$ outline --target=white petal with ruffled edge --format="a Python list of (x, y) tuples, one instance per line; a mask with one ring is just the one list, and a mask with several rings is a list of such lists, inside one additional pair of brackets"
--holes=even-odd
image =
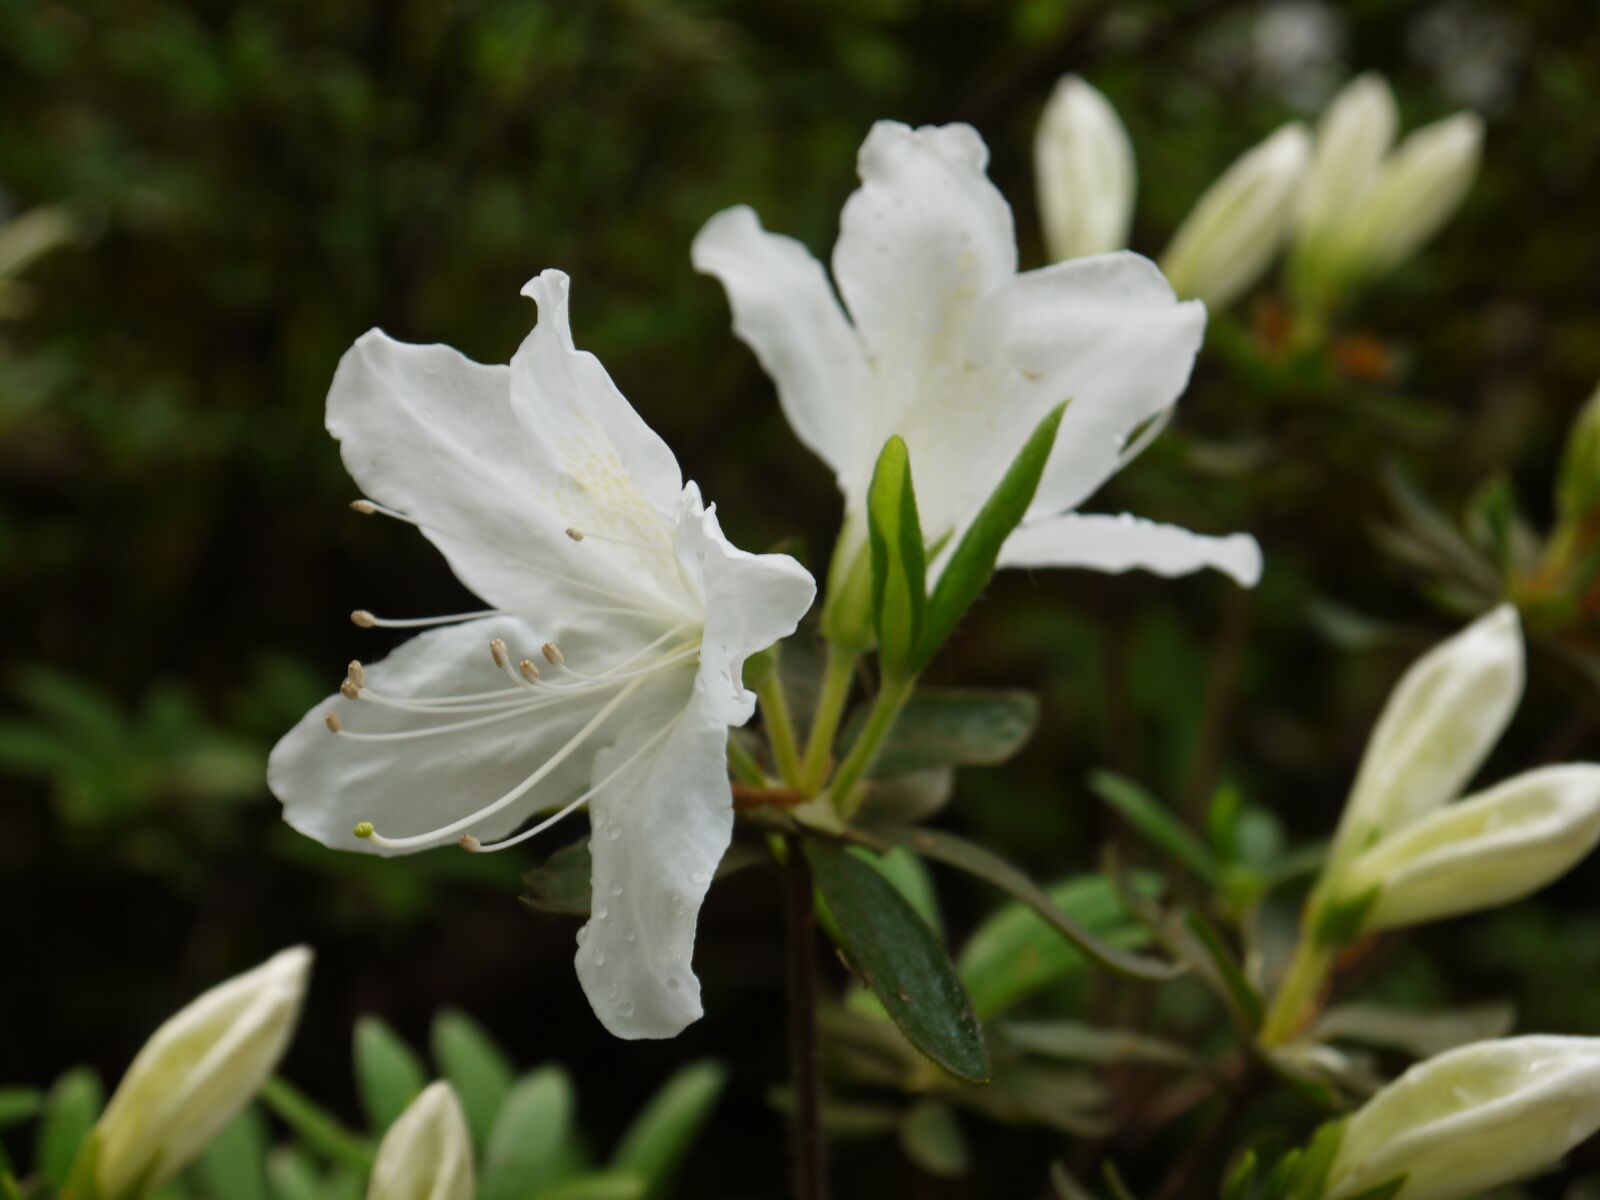
[(1116, 515), (1071, 513), (1023, 523), (1004, 543), (999, 560), (1000, 567), (1082, 567), (1115, 574), (1138, 568), (1171, 578), (1208, 568), (1224, 572), (1242, 586), (1253, 587), (1259, 580), (1263, 560), (1255, 539), (1244, 533), (1210, 538), (1176, 526), (1160, 524), (1128, 514)]
[(836, 299), (822, 266), (799, 241), (765, 231), (753, 210), (741, 205), (714, 215), (696, 235), (690, 252), (696, 270), (716, 277), (727, 291), (735, 334), (752, 349), (774, 383), (784, 412), (800, 441), (843, 476), (859, 438), (856, 427), (862, 416), (858, 400), (867, 388), (867, 366), (859, 340)]

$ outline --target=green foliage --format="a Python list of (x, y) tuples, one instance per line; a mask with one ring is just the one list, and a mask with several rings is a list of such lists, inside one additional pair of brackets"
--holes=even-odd
[[(1015, 755), (1032, 735), (1038, 720), (1038, 701), (1029, 693), (1011, 690), (917, 688), (900, 712), (878, 751), (869, 774), (880, 777), (901, 775), (934, 767), (999, 765)], [(852, 746), (867, 716), (863, 710), (854, 714), (840, 737), (842, 746)]]
[(57, 1189), (63, 1187), (71, 1176), (90, 1130), (99, 1116), (104, 1102), (104, 1090), (98, 1075), (90, 1068), (75, 1068), (57, 1079), (46, 1096), (42, 1107), (35, 1148), (35, 1166), (41, 1177)]
[(957, 1078), (980, 1082), (989, 1077), (990, 1068), (978, 1021), (956, 971), (927, 925), (883, 875), (850, 854), (813, 842), (806, 851), (835, 936), (853, 971), (870, 987), (894, 1022), (916, 1048)]
[(915, 671), (914, 656), (921, 638), (927, 600), (925, 551), (907, 448), (900, 436), (888, 439), (876, 463), (867, 500), (869, 546), (872, 569), (872, 607), (879, 657), (886, 673), (898, 678)]
[(431, 1031), (431, 1050), (442, 1074), (454, 1087), (476, 1141), (480, 1146), (487, 1142), (493, 1130), (496, 1116), (502, 1109), (513, 1086), (514, 1072), (509, 1062), (490, 1036), (472, 1018), (457, 1010), (446, 1010), (435, 1016)]
[(369, 1015), (358, 1019), (355, 1026), (353, 1043), (354, 1069), (358, 1092), (369, 1128), (378, 1133), (385, 1131), (427, 1084), (427, 1073), (420, 1059), (381, 1019)]
[(633, 1174), (649, 1182), (645, 1195), (653, 1199), (667, 1195), (695, 1137), (708, 1120), (727, 1082), (727, 1070), (713, 1062), (697, 1062), (680, 1069), (661, 1087), (628, 1127), (611, 1158), (612, 1170)]
[(1029, 509), (1054, 445), (1056, 433), (1066, 406), (1065, 402), (1048, 413), (1030, 435), (996, 487), (958, 541), (928, 598), (921, 636), (913, 662), (916, 670), (925, 665), (943, 644), (990, 581), (1002, 546)]

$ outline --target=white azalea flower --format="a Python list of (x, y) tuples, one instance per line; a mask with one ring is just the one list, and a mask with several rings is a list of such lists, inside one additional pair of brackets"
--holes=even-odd
[(1173, 237), (1161, 259), (1162, 268), (1178, 295), (1197, 298), (1214, 307), (1226, 306), (1255, 284), (1281, 249), (1287, 233), (1298, 184), (1310, 154), (1310, 135), (1298, 121), (1286, 124), (1234, 162), (1202, 196)]
[[(356, 505), (414, 522), (445, 555), (459, 578), (493, 607), (486, 611), (422, 620), (388, 620), (357, 612), (358, 625), (433, 626), (375, 665), (354, 664), (340, 693), (315, 709), (275, 747), (268, 780), (294, 827), (332, 847), (396, 855), (456, 843), (485, 851), (516, 844), (587, 803), (592, 827), (592, 917), (579, 933), (578, 975), (599, 1018), (619, 1037), (671, 1037), (700, 1015), (699, 988), (690, 966), (697, 913), (732, 831), (731, 795), (725, 762), (727, 728), (751, 717), (755, 699), (740, 681), (744, 658), (792, 632), (815, 596), (811, 576), (787, 556), (749, 554), (732, 546), (663, 441), (638, 418), (594, 356), (574, 349), (568, 324), (566, 275), (548, 270), (523, 289), (539, 303), (540, 319), (508, 367), (476, 365), (447, 347), (401, 345), (374, 330), (342, 359), (328, 399), (328, 421), (352, 475), (371, 498)], [(522, 830), (533, 815), (558, 806), (556, 814)]]
[(1515, 608), (1505, 604), (1420, 659), (1396, 686), (1369, 743), (1329, 861), (1322, 890), (1329, 903), (1353, 902), (1368, 894), (1374, 897), (1361, 925), (1366, 930), (1392, 928), (1474, 911), (1519, 899), (1559, 877), (1589, 853), (1600, 839), (1600, 765), (1569, 764), (1528, 771), (1477, 795), (1452, 804), (1508, 724), (1523, 686), (1523, 646)]
[(185, 1167), (252, 1098), (280, 1061), (298, 1020), (309, 979), (312, 955), (307, 947), (294, 947), (202, 994), (169, 1019), (148, 1040), (128, 1068), (95, 1128), (94, 1184), (97, 1195), (109, 1200), (148, 1193)]
[(1126, 248), (1137, 184), (1133, 146), (1112, 104), (1096, 89), (1078, 76), (1065, 76), (1057, 84), (1036, 128), (1034, 151), (1040, 217), (1051, 259), (1059, 261)]
[(862, 186), (845, 204), (832, 272), (845, 306), (841, 308), (820, 265), (799, 242), (764, 231), (752, 210), (740, 206), (713, 216), (694, 241), (693, 262), (726, 285), (737, 331), (773, 376), (785, 412), (800, 439), (834, 469), (846, 499), (846, 524), (834, 565), (849, 567), (865, 541), (863, 507), (875, 460), (890, 434), (905, 438), (914, 471), (923, 532), (931, 545), (964, 530), (1038, 422), (1065, 399), (1069, 402), (1032, 508), (1001, 554), (1001, 566), (1141, 567), (1173, 575), (1211, 565), (1249, 586), (1260, 574), (1260, 550), (1250, 537), (1202, 538), (1161, 526), (1072, 512), (1158, 433), (1186, 383), (1203, 334), (1204, 308), (1196, 302), (1179, 303), (1154, 263), (1126, 252), (1079, 259), (1019, 275), (1011, 209), (986, 175), (987, 150), (977, 132), (965, 125), (920, 128), (880, 121), (859, 151)]
[(462, 1106), (449, 1083), (435, 1082), (422, 1091), (395, 1121), (380, 1143), (367, 1191), (367, 1200), (472, 1200), (474, 1193), (473, 1147)]
[(1479, 1194), (1544, 1170), (1600, 1127), (1600, 1038), (1527, 1036), (1467, 1045), (1416, 1065), (1373, 1097), (1347, 1123), (1326, 1182), (1325, 1200), (1347, 1200), (1404, 1175), (1405, 1182), (1396, 1200), (1450, 1200)]

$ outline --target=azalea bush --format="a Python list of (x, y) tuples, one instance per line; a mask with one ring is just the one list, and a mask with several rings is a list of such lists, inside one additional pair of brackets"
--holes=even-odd
[(1428, 1200), (1514, 1187), (1592, 1187), (1600, 1109), (1600, 925), (1586, 884), (1600, 832), (1594, 585), (1600, 506), (1592, 300), (1593, 129), (1576, 119), (1596, 50), (1560, 6), (1040, 5), (842, 10), (802, 33), (781, 10), (510, 1), (480, 7), (80, 13), (24, 3), (3, 11), (6, 108), (26, 123), (0, 150), (16, 213), (0, 230), (1, 554), (17, 643), (0, 730), (8, 942), (45, 967), (10, 982), (0, 1108), (0, 1190), (34, 1197), (542, 1197), (861, 1193)]

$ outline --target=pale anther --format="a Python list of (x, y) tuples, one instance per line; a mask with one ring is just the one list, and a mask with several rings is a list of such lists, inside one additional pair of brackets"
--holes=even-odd
[(542, 652), (547, 661), (554, 665), (562, 665), (564, 658), (557, 646), (551, 642), (547, 642), (542, 647)]
[(377, 620), (369, 610), (359, 609), (351, 613), (350, 618), (355, 625), (362, 628), (374, 628)]
[(372, 501), (364, 499), (358, 499), (351, 502), (349, 507), (354, 511), (363, 515), (372, 515), (377, 512), (377, 507)]
[(458, 846), (462, 849), (470, 853), (475, 853), (479, 851), (481, 847), (481, 843), (478, 838), (470, 834), (463, 834), (458, 840)]
[(340, 683), (340, 692), (348, 699), (355, 700), (360, 698), (360, 687), (351, 678), (347, 678)]
[(566, 535), (575, 542), (581, 542), (584, 538), (583, 532), (573, 527), (567, 527), (565, 530)]
[(361, 821), (354, 828), (352, 832), (355, 837), (363, 839), (367, 839), (372, 837), (374, 832), (374, 825), (369, 821)]
[(336, 734), (340, 732), (342, 728), (342, 723), (336, 712), (330, 710), (325, 715), (324, 721), (327, 728), (330, 732)]
[(363, 665), (357, 660), (351, 660), (347, 668), (347, 676), (359, 688), (365, 687), (367, 682)]
[(493, 661), (496, 667), (503, 669), (507, 668), (510, 662), (507, 645), (503, 639), (495, 638), (490, 641), (490, 650)]
[(524, 658), (518, 664), (519, 671), (528, 682), (533, 683), (539, 680), (540, 674), (535, 664), (530, 659)]

